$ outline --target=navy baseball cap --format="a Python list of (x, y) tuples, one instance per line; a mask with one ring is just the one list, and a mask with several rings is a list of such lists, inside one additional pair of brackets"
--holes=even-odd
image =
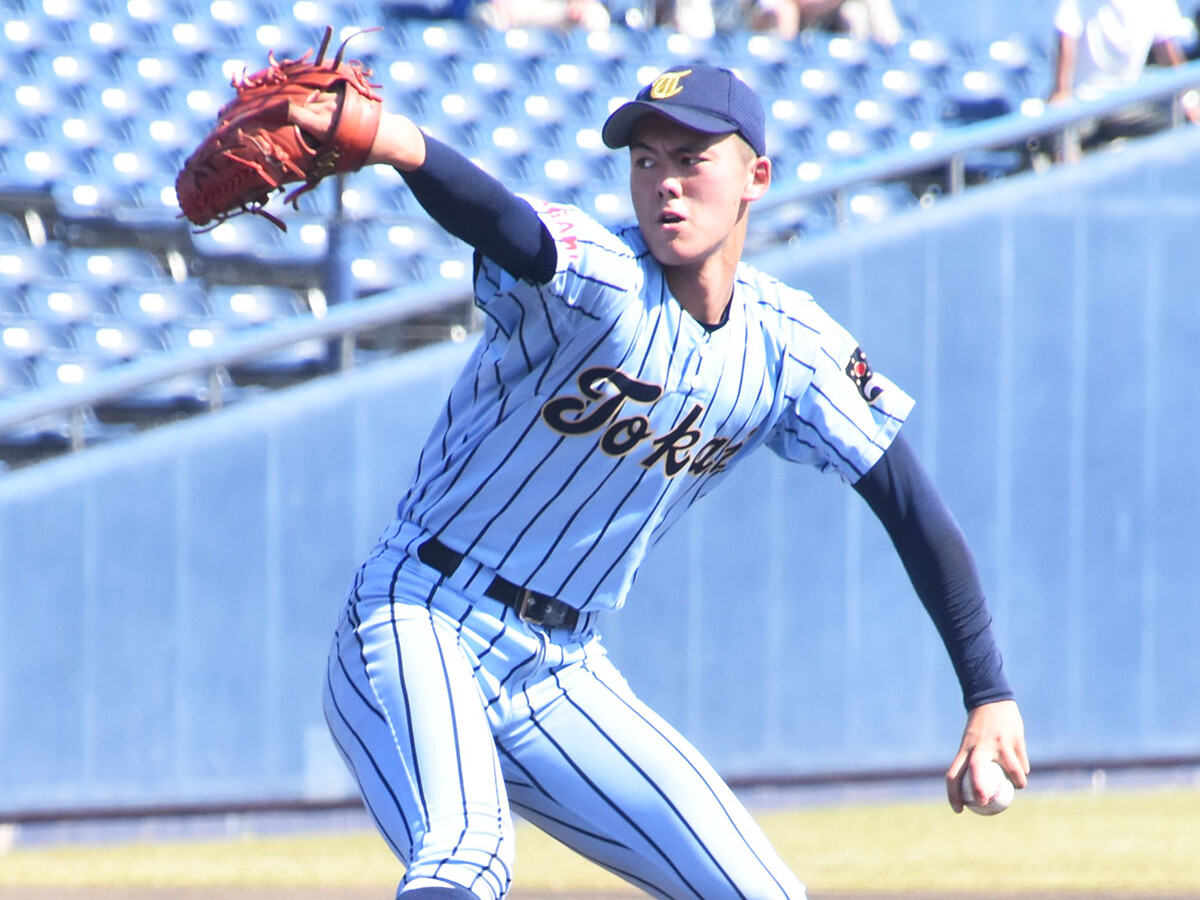
[(648, 113), (660, 113), (687, 127), (708, 134), (739, 133), (759, 156), (766, 155), (765, 113), (761, 102), (753, 90), (729, 70), (695, 62), (668, 69), (639, 91), (635, 99), (624, 104), (612, 113), (603, 126), (602, 137), (605, 144), (612, 149), (628, 146), (634, 124)]

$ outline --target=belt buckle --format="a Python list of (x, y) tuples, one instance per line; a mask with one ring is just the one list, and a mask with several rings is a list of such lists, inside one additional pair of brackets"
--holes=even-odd
[(519, 618), (530, 624), (539, 625), (545, 625), (545, 616), (549, 612), (548, 604), (543, 603), (537, 593), (526, 588), (521, 588), (518, 597), (517, 611)]

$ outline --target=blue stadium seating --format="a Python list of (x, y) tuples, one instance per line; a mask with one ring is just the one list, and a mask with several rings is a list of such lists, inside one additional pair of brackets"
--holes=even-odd
[(78, 275), (74, 278), (41, 280), (28, 286), (25, 291), (25, 305), (31, 317), (46, 324), (72, 326), (76, 324), (98, 319), (116, 313), (107, 284), (81, 279)]
[(213, 286), (208, 293), (208, 303), (212, 316), (224, 329), (232, 331), (300, 315), (307, 312), (306, 306), (295, 290), (277, 285), (223, 285)]
[(206, 231), (191, 235), (192, 248), (198, 257), (207, 260), (218, 260), (231, 257), (251, 257), (268, 264), (315, 264), (325, 256), (326, 239), (324, 217), (312, 214), (310, 204), (317, 202), (314, 196), (302, 199), (304, 214), (289, 213), (280, 217), (289, 225), (286, 232), (263, 216), (250, 214), (233, 217)]
[(21, 317), (18, 313), (0, 324), (0, 356), (9, 359), (18, 359), (27, 363), (31, 363), (52, 352), (69, 350), (72, 345), (71, 325), (67, 323), (54, 323), (31, 316)]
[(24, 246), (29, 244), (29, 238), (25, 228), (15, 216), (6, 212), (0, 212), (0, 248), (11, 246)]
[[(429, 133), (453, 144), (514, 189), (575, 203), (607, 223), (630, 217), (625, 158), (602, 146), (598, 128), (606, 114), (664, 66), (701, 58), (735, 67), (763, 96), (777, 183), (794, 182), (892, 148), (930, 140), (938, 131), (1012, 109), (1048, 89), (1046, 49), (1019, 37), (967, 47), (915, 32), (891, 49), (808, 31), (795, 41), (737, 29), (701, 42), (665, 29), (613, 28), (605, 32), (519, 28), (502, 34), (464, 22), (398, 17), (377, 0), (132, 0), (46, 4), (7, 0), (8, 17), (0, 36), (0, 223), (0, 327), (25, 349), (0, 346), (7, 369), (0, 381), (6, 394), (47, 382), (71, 353), (82, 374), (151, 349), (186, 347), (305, 309), (272, 275), (300, 262), (317, 272), (328, 248), (326, 220), (340, 205), (348, 221), (346, 251), (354, 293), (361, 296), (402, 284), (433, 280), (466, 285), (471, 250), (432, 226), (395, 170), (367, 169), (303, 196), (297, 211), (273, 197), (268, 209), (289, 223), (284, 233), (261, 217), (243, 216), (200, 234), (180, 222), (173, 178), (232, 94), (231, 77), (264, 67), (268, 50), (292, 58), (317, 45), (326, 22), (338, 28), (335, 42), (365, 27), (384, 26), (355, 36), (346, 53), (368, 65), (392, 108), (410, 113)], [(784, 240), (837, 227), (827, 203), (783, 206), (754, 219), (762, 240)], [(227, 289), (209, 278), (245, 256), (260, 266), (260, 315), (236, 315)], [(891, 188), (863, 192), (851, 217), (868, 221), (916, 201)], [(166, 273), (155, 239), (171, 233), (189, 271)], [(204, 389), (190, 383), (151, 400), (203, 403)], [(28, 210), (51, 221), (50, 233), (33, 242), (21, 216)], [(315, 350), (306, 359), (277, 360), (280, 372), (322, 362)], [(96, 236), (127, 235), (128, 247), (93, 247)], [(76, 315), (52, 315), (68, 293), (75, 299)]]
[(178, 282), (171, 279), (150, 277), (130, 279), (116, 286), (113, 292), (113, 305), (119, 315), (128, 322), (165, 328), (169, 326), (206, 321), (211, 315), (204, 286), (196, 278)]
[(18, 397), (33, 388), (35, 384), (31, 370), (26, 361), (0, 353), (0, 402), (5, 399)]

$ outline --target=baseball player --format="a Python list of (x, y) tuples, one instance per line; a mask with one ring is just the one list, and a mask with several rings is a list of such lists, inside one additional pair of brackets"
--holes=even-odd
[[(1021, 718), (994, 642), (982, 589), (962, 534), (900, 432), (913, 401), (871, 366), (854, 339), (810, 297), (741, 262), (749, 209), (771, 184), (761, 102), (728, 70), (693, 64), (666, 71), (607, 119), (602, 136), (610, 148), (628, 148), (636, 223), (610, 231), (571, 205), (518, 197), (402, 115), (385, 112), (368, 161), (396, 166), (429, 214), (476, 249), (475, 298), (486, 319), (483, 336), (448, 396), (393, 520), (353, 579), (329, 659), (323, 702), (329, 725), (382, 836), (407, 868), (398, 894), (407, 900), (499, 900), (511, 887), (514, 859), (514, 812), (652, 896), (670, 898), (796, 900), (806, 893), (727, 785), (687, 740), (640, 700), (605, 654), (603, 620), (624, 604), (645, 553), (687, 509), (757, 447), (840, 476), (862, 496), (883, 523), (949, 651), (968, 709), (964, 736), (946, 776), (950, 805), (962, 811), (961, 781), (996, 759), (1021, 788), (1029, 771)], [(294, 110), (295, 123), (319, 137), (328, 127), (333, 103)], [(662, 641), (671, 641), (674, 623), (663, 621)]]

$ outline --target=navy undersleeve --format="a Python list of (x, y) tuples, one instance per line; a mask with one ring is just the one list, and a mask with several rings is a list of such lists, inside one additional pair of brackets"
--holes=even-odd
[(882, 523), (892, 541), (914, 587), (946, 647), (962, 689), (964, 702), (968, 711), (984, 703), (1013, 698), (991, 628), (991, 621), (975, 562), (958, 525), (903, 435), (898, 435), (883, 456), (854, 486)]
[(553, 278), (557, 263), (557, 251), (552, 237), (530, 204), (448, 145), (426, 135), (426, 160), (417, 170), (401, 173), (420, 204), (438, 224), (516, 277), (544, 285)]

